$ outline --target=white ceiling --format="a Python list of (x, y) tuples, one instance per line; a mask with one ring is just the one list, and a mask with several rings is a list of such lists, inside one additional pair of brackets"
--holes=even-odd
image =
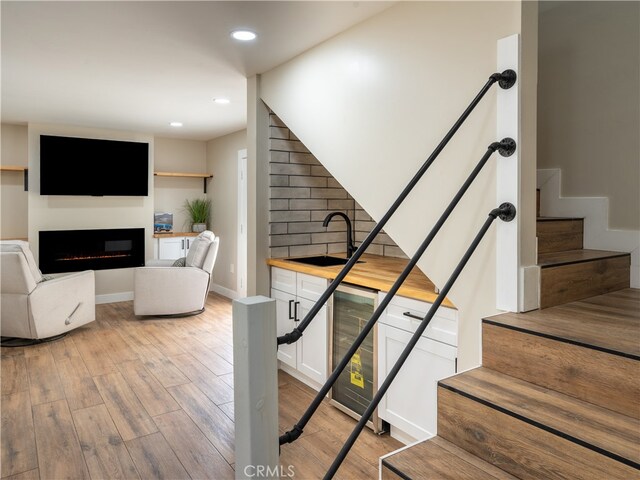
[[(205, 140), (246, 128), (246, 77), (267, 71), (355, 24), (389, 7), (394, 2), (245, 2), (241, 1), (169, 2), (59, 2), (1, 1), (2, 123), (54, 123), (150, 133), (156, 135)], [(255, 42), (241, 43), (230, 38), (230, 31), (242, 27), (250, 29), (259, 34)], [(224, 96), (232, 101), (227, 105), (216, 105), (212, 99)], [(171, 121), (183, 122), (184, 126), (178, 129), (168, 126)]]

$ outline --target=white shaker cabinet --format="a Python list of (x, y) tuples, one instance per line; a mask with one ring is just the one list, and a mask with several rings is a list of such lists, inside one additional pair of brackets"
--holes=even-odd
[[(278, 350), (278, 358), (284, 366), (283, 370), (317, 390), (327, 378), (328, 350), (328, 308), (325, 304), (305, 331), (301, 339), (290, 345), (279, 345)], [(328, 283), (326, 279), (275, 267), (271, 268), (271, 297), (276, 300), (277, 331), (279, 336), (292, 331), (304, 318), (327, 287)]]
[[(457, 345), (457, 310), (441, 307), (436, 313), (429, 326), (423, 334), (380, 404), (378, 413), (379, 417), (389, 422), (392, 428), (392, 435), (406, 442), (427, 438), (437, 434), (437, 381), (456, 374)], [(378, 386), (382, 383), (408, 343), (420, 322), (432, 305), (428, 303), (402, 297), (395, 297), (390, 303), (378, 323)], [(380, 301), (385, 294), (381, 293)]]
[(156, 246), (155, 250), (157, 251), (156, 259), (168, 259), (173, 260), (184, 257), (188, 254), (191, 244), (195, 237), (191, 236), (173, 236), (167, 237), (155, 238)]

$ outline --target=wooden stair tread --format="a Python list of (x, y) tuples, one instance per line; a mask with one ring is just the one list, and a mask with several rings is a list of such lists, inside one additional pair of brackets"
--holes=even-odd
[(583, 249), (571, 250), (566, 251), (540, 254), (538, 256), (538, 265), (542, 268), (546, 268), (598, 260), (619, 257), (630, 256), (630, 254), (625, 252)]
[(382, 466), (387, 468), (400, 477), (406, 479), (421, 479), (430, 478), (442, 480), (517, 480), (515, 477), (440, 437), (434, 437), (423, 442), (413, 445), (382, 459)]
[(584, 220), (584, 218), (582, 217), (554, 217), (538, 216), (537, 219), (538, 222), (542, 222), (563, 221), (577, 221)]
[(604, 455), (634, 468), (640, 468), (640, 421), (612, 411), (515, 378), (483, 367), (480, 367), (438, 382), (439, 386), (530, 424), (536, 427)]
[(493, 324), (544, 336), (567, 342), (626, 356), (640, 357), (640, 289), (626, 289), (528, 313), (506, 313), (486, 318), (485, 321)]

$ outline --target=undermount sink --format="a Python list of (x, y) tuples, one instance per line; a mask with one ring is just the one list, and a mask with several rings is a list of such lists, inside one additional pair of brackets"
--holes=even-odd
[[(335, 257), (324, 255), (320, 255), (318, 256), (305, 257), (297, 258), (289, 258), (288, 260), (299, 263), (311, 265), (321, 267), (327, 267), (332, 266), (345, 265), (348, 261), (348, 259)], [(363, 263), (361, 260), (356, 263)]]

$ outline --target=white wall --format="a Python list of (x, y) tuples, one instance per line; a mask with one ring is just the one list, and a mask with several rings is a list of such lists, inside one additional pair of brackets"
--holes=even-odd
[[(375, 219), (379, 219), (480, 88), (495, 69), (497, 40), (521, 31), (521, 7), (519, 2), (403, 2), (337, 36), (261, 77), (260, 95), (330, 172)], [(491, 142), (496, 140), (496, 96), (491, 91), (386, 228), (387, 233), (408, 254), (414, 252), (446, 205)], [(418, 265), (439, 287), (443, 285), (490, 210), (496, 206), (495, 162), (489, 162)], [(480, 335), (481, 317), (495, 313), (495, 232), (491, 229), (449, 296), (461, 313), (459, 364), (463, 370), (480, 362)], [(532, 197), (520, 200), (530, 214), (535, 216)], [(535, 178), (526, 179), (534, 185)]]
[[(154, 211), (159, 212), (169, 212), (174, 214), (174, 231), (191, 231), (191, 226), (184, 208), (185, 201), (205, 197), (203, 186), (203, 180), (199, 178), (171, 177), (154, 177)], [(203, 141), (187, 140), (171, 138), (154, 137), (154, 162), (156, 171), (188, 173), (207, 173), (207, 143)], [(209, 188), (211, 180), (207, 180)]]
[(564, 197), (591, 197), (604, 196), (609, 198), (609, 227), (615, 229), (640, 230), (640, 2), (572, 1), (568, 2), (542, 2), (539, 26), (539, 134), (538, 138), (539, 168), (560, 168), (562, 172), (562, 192)]
[[(22, 172), (0, 172), (0, 179), (1, 184), (0, 193), (0, 238), (26, 238), (28, 234), (28, 223), (27, 194), (24, 190), (23, 176)], [(0, 164), (4, 166), (18, 166), (27, 167), (28, 163), (27, 146), (27, 127), (19, 125), (1, 124), (1, 153)]]
[[(212, 229), (216, 235), (220, 237), (220, 245), (212, 280), (212, 289), (224, 292), (237, 290), (237, 237), (238, 225), (237, 221), (238, 171), (238, 151), (247, 148), (247, 133), (245, 129), (237, 132), (214, 139), (206, 143), (207, 171), (215, 175), (211, 181), (207, 196), (212, 200)], [(248, 268), (254, 268), (250, 264)]]
[[(55, 125), (29, 124), (28, 131), (29, 179), (30, 183), (28, 208), (29, 212), (28, 233), (31, 248), (37, 261), (38, 253), (38, 231), (43, 230), (115, 228), (145, 228), (146, 234), (145, 252), (147, 260), (153, 257), (152, 233), (153, 229), (153, 170), (154, 144), (153, 137), (143, 134)], [(39, 138), (41, 134), (75, 136), (93, 138), (149, 142), (149, 197), (101, 197), (79, 196), (40, 196), (40, 153)], [(96, 295), (129, 294), (133, 291), (133, 269), (96, 270)]]

